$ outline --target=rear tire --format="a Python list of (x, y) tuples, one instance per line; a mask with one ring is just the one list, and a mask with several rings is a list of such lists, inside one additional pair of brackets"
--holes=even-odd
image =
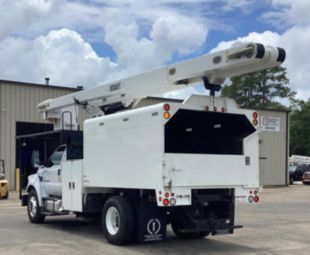
[(36, 224), (43, 223), (45, 218), (45, 215), (42, 215), (40, 211), (39, 203), (36, 191), (35, 190), (31, 190), (29, 193), (28, 199), (27, 206), (28, 217), (30, 221), (31, 222)]
[(134, 217), (134, 212), (132, 207), (129, 202), (125, 197), (118, 196), (114, 196), (109, 198), (104, 205), (102, 213), (102, 225), (105, 236), (109, 243), (116, 245), (120, 245), (127, 244), (133, 241), (135, 224)]

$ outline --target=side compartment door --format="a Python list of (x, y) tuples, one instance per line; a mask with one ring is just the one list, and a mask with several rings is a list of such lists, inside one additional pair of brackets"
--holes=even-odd
[(69, 160), (65, 162), (64, 161), (62, 172), (62, 192), (63, 206), (65, 210), (73, 211), (78, 212), (82, 212), (82, 160)]
[(72, 211), (82, 212), (82, 190), (83, 192), (82, 183), (82, 160), (72, 160), (71, 177), (71, 183), (72, 205)]
[(63, 167), (61, 172), (62, 176), (62, 203), (65, 210), (71, 210), (72, 206), (72, 201), (71, 196), (72, 198), (71, 191), (71, 171), (71, 161), (67, 161), (63, 163)]

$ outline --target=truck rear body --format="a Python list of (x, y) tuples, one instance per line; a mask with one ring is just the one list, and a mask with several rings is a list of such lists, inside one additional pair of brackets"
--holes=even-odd
[[(226, 112), (230, 109), (225, 108), (227, 99), (218, 100), (218, 108), (224, 112), (207, 111), (202, 106), (173, 103), (169, 103), (169, 110), (165, 111), (165, 104), (160, 104), (85, 121), (84, 130), (84, 145), (83, 180), (85, 189), (92, 188), (119, 188), (156, 190), (158, 206), (163, 206), (163, 200), (159, 201), (159, 193), (167, 191), (176, 195), (176, 205), (191, 205), (191, 189), (207, 189), (238, 188), (238, 190), (246, 188), (258, 188), (258, 136), (255, 128), (247, 116), (252, 116), (251, 112), (247, 115), (238, 111)], [(169, 113), (169, 118), (164, 118), (167, 112)]]

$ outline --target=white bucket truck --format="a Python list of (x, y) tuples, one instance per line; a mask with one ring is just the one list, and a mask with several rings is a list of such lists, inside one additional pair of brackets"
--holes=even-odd
[[(234, 232), (235, 190), (238, 190), (238, 198), (251, 203), (257, 203), (259, 199), (258, 114), (254, 111), (240, 109), (232, 99), (214, 97), (215, 91), (219, 90), (225, 78), (279, 65), (285, 60), (285, 50), (253, 43), (237, 44), (228, 49), (183, 62), (164, 67), (114, 82), (54, 99), (47, 100), (39, 104), (39, 109), (43, 114), (43, 118), (54, 124), (55, 131), (22, 136), (18, 138), (25, 145), (27, 141), (48, 140), (57, 137), (59, 146), (44, 164), (40, 164), (36, 173), (29, 176), (26, 191), (21, 197), (23, 205), (27, 205), (29, 220), (33, 223), (42, 223), (46, 216), (67, 214), (71, 212), (80, 215), (100, 215), (105, 236), (110, 243), (119, 245), (139, 241), (156, 241), (165, 239), (167, 225), (171, 224), (174, 233), (181, 238), (202, 238), (208, 235), (227, 234)], [(149, 106), (136, 108), (138, 101), (144, 97), (193, 85), (203, 81), (211, 96), (191, 95), (182, 103), (169, 101)], [(86, 110), (94, 117), (84, 121), (82, 133), (79, 129), (76, 119), (78, 107)]]

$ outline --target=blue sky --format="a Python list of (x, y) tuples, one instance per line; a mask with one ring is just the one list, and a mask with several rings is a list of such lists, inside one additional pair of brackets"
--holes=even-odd
[(24, 0), (15, 1), (1, 0), (0, 9), (5, 10), (0, 17), (0, 79), (15, 80), (40, 83), (44, 82), (44, 77), (49, 76), (52, 84), (70, 86), (82, 85), (86, 87), (94, 86), (110, 80), (128, 76), (156, 67), (205, 54), (211, 50), (229, 47), (236, 41), (253, 41), (286, 48), (287, 59), (284, 65), (287, 69), (291, 87), (296, 91), (298, 98), (307, 100), (310, 96), (310, 88), (308, 84), (310, 77), (309, 47), (310, 35), (310, 0), (158, 0), (154, 1), (142, 0)]

